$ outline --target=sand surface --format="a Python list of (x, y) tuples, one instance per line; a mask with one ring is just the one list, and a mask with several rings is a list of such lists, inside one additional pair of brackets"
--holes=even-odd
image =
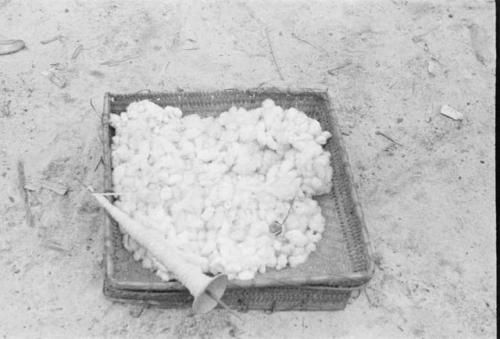
[[(0, 338), (72, 338), (76, 337), (137, 338), (490, 338), (496, 337), (496, 294), (494, 146), (495, 10), (493, 1), (336, 1), (206, 2), (197, 5), (192, 1), (28, 1), (0, 0), (0, 39), (24, 39), (28, 48), (0, 59)], [(341, 312), (244, 313), (241, 321), (221, 309), (203, 316), (191, 316), (187, 310), (161, 310), (109, 302), (102, 294), (102, 211), (79, 186), (76, 177), (98, 188), (102, 185), (102, 166), (97, 166), (102, 152), (99, 140), (99, 115), (104, 92), (127, 93), (147, 89), (154, 90), (248, 88), (260, 86), (329, 89), (350, 156), (355, 180), (375, 250), (376, 274), (368, 287)], [(41, 178), (61, 183), (70, 190), (62, 196), (46, 188), (28, 195), (34, 226), (29, 227), (18, 181), (17, 160), (23, 160), (27, 179), (31, 181)], [(465, 115), (461, 122), (440, 115), (440, 107), (447, 104)], [(266, 34), (267, 30), (275, 59), (274, 64)]]

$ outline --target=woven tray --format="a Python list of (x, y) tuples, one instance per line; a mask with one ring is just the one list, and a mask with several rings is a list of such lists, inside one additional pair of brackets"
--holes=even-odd
[[(105, 94), (103, 122), (104, 134), (104, 189), (112, 192), (111, 139), (115, 132), (109, 123), (110, 113), (121, 114), (131, 102), (147, 99), (161, 106), (169, 105), (179, 107), (185, 115), (215, 116), (233, 106), (249, 109), (259, 107), (264, 99), (270, 98), (284, 108), (295, 107), (320, 122), (323, 129), (331, 132), (332, 136), (325, 146), (331, 153), (331, 165), (333, 169), (333, 187), (331, 193), (316, 197), (326, 221), (325, 231), (316, 251), (311, 254), (306, 262), (294, 268), (286, 268), (280, 271), (270, 270), (248, 281), (232, 280), (222, 300), (237, 309), (293, 310), (335, 310), (344, 308), (352, 290), (357, 289), (369, 281), (373, 273), (373, 266), (370, 256), (371, 251), (361, 209), (355, 194), (348, 160), (328, 97), (326, 93), (312, 90), (296, 91), (282, 91), (274, 89), (234, 90), (211, 92), (143, 93), (122, 95), (116, 94)], [(105, 271), (104, 294), (113, 300), (142, 302), (165, 307), (182, 307), (191, 305), (192, 299), (187, 290), (176, 281), (164, 282), (150, 271), (143, 268), (122, 245), (122, 236), (115, 221), (105, 216)]]

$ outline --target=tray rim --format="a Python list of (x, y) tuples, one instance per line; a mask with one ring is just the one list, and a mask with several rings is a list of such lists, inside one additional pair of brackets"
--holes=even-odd
[[(251, 310), (261, 310), (271, 313), (285, 311), (333, 311), (345, 309), (350, 299), (356, 299), (360, 293), (360, 287), (355, 290), (347, 289), (321, 288), (317, 286), (306, 287), (305, 285), (292, 288), (286, 288), (266, 287), (242, 289), (228, 289), (221, 299), (230, 307), (240, 312), (245, 312)], [(132, 290), (117, 289), (105, 281), (103, 285), (103, 293), (109, 300), (122, 303), (131, 303), (156, 307), (161, 308), (189, 308), (192, 304), (193, 296), (186, 290), (164, 290), (160, 291)], [(285, 301), (280, 301), (280, 296), (272, 292), (278, 289), (285, 292), (287, 297)], [(304, 292), (314, 296), (312, 303), (304, 302)], [(267, 293), (273, 296), (270, 298), (265, 298), (261, 296)], [(335, 300), (332, 304), (332, 296)], [(325, 296), (327, 300), (325, 303), (324, 298)]]
[[(256, 288), (297, 286), (310, 287), (323, 287), (328, 289), (351, 290), (359, 289), (368, 283), (375, 273), (375, 266), (373, 260), (373, 249), (366, 225), (364, 216), (354, 183), (352, 171), (342, 135), (340, 131), (337, 118), (332, 108), (330, 97), (328, 91), (324, 89), (307, 88), (293, 89), (283, 89), (275, 87), (262, 87), (245, 89), (233, 88), (221, 90), (158, 91), (144, 90), (132, 93), (116, 93), (106, 92), (104, 96), (103, 111), (101, 118), (104, 172), (104, 189), (112, 189), (111, 159), (110, 116), (111, 101), (113, 97), (132, 97), (143, 96), (145, 100), (153, 96), (172, 95), (177, 94), (206, 95), (238, 93), (257, 94), (270, 93), (268, 92), (294, 95), (303, 94), (314, 94), (319, 96), (325, 101), (331, 122), (331, 126), (336, 134), (344, 168), (347, 175), (349, 191), (354, 208), (354, 212), (357, 216), (366, 252), (367, 270), (335, 275), (326, 275), (321, 277), (309, 278), (308, 282), (301, 278), (292, 278), (285, 283), (281, 281), (277, 284), (255, 284), (254, 280), (246, 281), (238, 280), (238, 285), (230, 282), (228, 288), (245, 288), (249, 287)], [(124, 282), (114, 277), (112, 230), (112, 219), (104, 212), (104, 237), (104, 278), (108, 288), (139, 291), (176, 291), (185, 289), (178, 281), (169, 282)]]

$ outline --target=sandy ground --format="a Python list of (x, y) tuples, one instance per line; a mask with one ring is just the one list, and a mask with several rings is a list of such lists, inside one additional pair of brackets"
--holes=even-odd
[[(219, 2), (205, 2), (197, 7), (191, 2), (172, 2), (22, 1), (0, 0), (0, 38), (23, 38), (28, 48), (18, 53), (0, 57), (0, 300), (0, 334), (5, 338), (140, 337), (261, 338), (496, 338), (496, 295), (494, 143), (495, 10), (493, 1), (373, 1)], [(288, 312), (269, 314), (254, 311), (242, 315), (242, 322), (222, 310), (194, 318), (185, 310), (140, 309), (107, 301), (102, 294), (102, 247), (101, 212), (74, 180), (75, 176), (100, 188), (103, 167), (96, 169), (101, 152), (98, 136), (99, 120), (89, 101), (100, 110), (104, 92), (132, 92), (145, 90), (248, 88), (262, 86), (327, 88), (331, 94), (349, 152), (357, 186), (376, 253), (377, 273), (368, 287), (341, 312)], [(64, 197), (45, 189), (29, 194), (34, 227), (28, 226), (18, 183), (17, 160), (24, 160), (27, 179), (45, 178), (66, 185), (70, 190)], [(464, 113), (464, 121), (454, 121), (438, 113), (444, 103)], [(273, 63), (265, 34), (267, 28), (277, 64)], [(62, 89), (49, 80), (52, 73), (65, 84)], [(376, 132), (381, 132), (398, 142), (394, 143)]]

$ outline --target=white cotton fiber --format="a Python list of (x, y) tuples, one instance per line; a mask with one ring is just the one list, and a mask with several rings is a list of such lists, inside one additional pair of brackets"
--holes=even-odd
[[(122, 115), (111, 115), (111, 123), (116, 130), (112, 145), (113, 177), (114, 191), (122, 193), (116, 203), (122, 210), (149, 227), (154, 227), (181, 250), (189, 253), (191, 260), (206, 272), (227, 274), (231, 279), (252, 279), (257, 272), (263, 273), (268, 268), (282, 269), (288, 265), (294, 267), (306, 261), (309, 254), (314, 251), (325, 227), (325, 221), (320, 208), (312, 196), (329, 192), (331, 188), (330, 154), (322, 148), (331, 134), (322, 130), (319, 122), (292, 108), (284, 110), (268, 98), (259, 108), (248, 110), (234, 107), (215, 118), (201, 118), (197, 115), (182, 116), (182, 112), (176, 107), (162, 108), (149, 101), (133, 102)], [(144, 267), (154, 269), (163, 280), (171, 278), (164, 268), (131, 238), (125, 234), (123, 240), (125, 248), (134, 253), (134, 258), (142, 261)], [(271, 233), (270, 224), (284, 221), (281, 234)]]

